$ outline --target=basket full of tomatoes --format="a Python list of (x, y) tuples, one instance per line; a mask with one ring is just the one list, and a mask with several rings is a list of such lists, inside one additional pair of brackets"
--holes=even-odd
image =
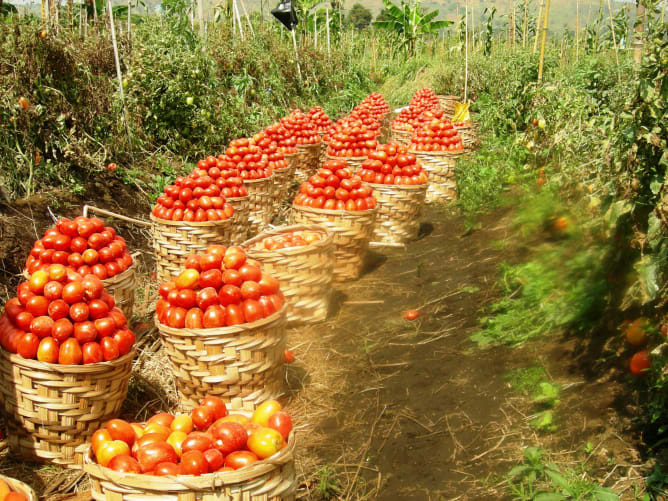
[(362, 165), (360, 175), (363, 181), (369, 183), (378, 202), (378, 210), (372, 240), (373, 244), (401, 244), (416, 238), (419, 230), (419, 219), (424, 203), (428, 185), (426, 173), (418, 162), (416, 156), (409, 153), (406, 147), (393, 143), (379, 145), (375, 151), (370, 153), (368, 159)]
[(478, 143), (478, 123), (470, 121), (458, 122), (453, 122), (453, 126), (462, 140), (463, 146), (465, 151), (469, 152), (474, 150)]
[(302, 183), (293, 204), (292, 219), (293, 224), (320, 225), (332, 234), (334, 250), (334, 268), (333, 273), (334, 281), (345, 281), (358, 278), (373, 230), (377, 209), (377, 201), (373, 196), (371, 187), (363, 183), (359, 175), (353, 175), (345, 160), (339, 159), (327, 161), (306, 183)]
[(328, 313), (334, 260), (332, 235), (328, 233), (326, 229), (316, 225), (290, 225), (268, 230), (249, 240), (242, 245), (248, 256), (260, 262), (264, 270), (269, 273), (280, 282), (282, 291), (287, 301), (287, 319), (289, 324), (308, 323), (324, 320)]
[(83, 458), (77, 447), (88, 441), (99, 424), (117, 415), (126, 396), (134, 352), (135, 335), (128, 329), (126, 317), (115, 305), (114, 298), (105, 291), (102, 281), (93, 275), (83, 277), (59, 265), (52, 265), (47, 269), (37, 271), (17, 287), (17, 297), (6, 302), (4, 314), (0, 318), (0, 366), (2, 409), (7, 427), (7, 441), (14, 454), (27, 459), (72, 466), (81, 465)]
[(0, 475), (0, 501), (38, 501), (38, 498), (33, 489), (23, 482), (4, 475)]
[(131, 423), (116, 418), (95, 432), (86, 459), (85, 470), (89, 475), (92, 497), (98, 501), (204, 501), (208, 500), (231, 501), (242, 499), (252, 501), (294, 501), (297, 485), (294, 464), (295, 434), (292, 430), (291, 417), (281, 409), (280, 403), (274, 400), (263, 402), (254, 413), (227, 409), (224, 403), (216, 397), (205, 397), (191, 413), (174, 415), (166, 412), (155, 414), (143, 424)]
[(304, 113), (299, 110), (295, 110), (287, 116), (281, 119), (281, 123), (292, 137), (292, 140), (296, 146), (299, 153), (299, 160), (295, 175), (296, 179), (303, 181), (316, 171), (320, 163), (321, 143), (321, 139), (318, 133), (318, 128), (309, 115)]
[(234, 407), (252, 410), (260, 402), (280, 395), (284, 376), (285, 324), (286, 306), (277, 279), (262, 270), (260, 264), (247, 258), (245, 251), (239, 247), (210, 246), (205, 253), (191, 256), (187, 259), (184, 270), (172, 280), (162, 284), (159, 289), (161, 297), (156, 304), (156, 324), (173, 371), (176, 385), (183, 405), (187, 407), (196, 406), (198, 401), (208, 395), (218, 396)]
[(92, 273), (102, 280), (106, 291), (114, 297), (116, 304), (129, 319), (132, 315), (136, 285), (135, 263), (129, 252), (124, 238), (117, 234), (114, 228), (105, 226), (102, 220), (96, 217), (88, 218), (81, 215), (72, 220), (65, 218), (59, 219), (53, 228), (47, 230), (42, 238), (35, 242), (27, 259), (24, 275), (28, 278), (33, 272), (47, 268), (52, 264), (60, 264), (70, 268), (82, 275)]

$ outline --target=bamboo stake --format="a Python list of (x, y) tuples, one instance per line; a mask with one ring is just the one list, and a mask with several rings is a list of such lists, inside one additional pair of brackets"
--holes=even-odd
[(328, 56), (332, 55), (331, 54), (330, 37), (330, 28), (329, 9), (327, 5), (326, 8), (326, 23), (327, 43), (327, 48)]
[(465, 11), (465, 81), (464, 98), (464, 102), (467, 102), (468, 98), (468, 53), (469, 49), (468, 38), (468, 13), (469, 9), (468, 0), (466, 0)]
[[(633, 58), (635, 64), (639, 65), (642, 60), (642, 45), (643, 47), (642, 35), (644, 30), (645, 12), (645, 7), (639, 3), (636, 10), (636, 25), (634, 29), (634, 38), (633, 42), (634, 50)], [(662, 17), (661, 21), (663, 24), (663, 16), (665, 9), (665, 5), (666, 1), (664, 0), (664, 5), (662, 9)]]
[(575, 34), (576, 54), (576, 61), (579, 61), (579, 0), (576, 0), (576, 23)]
[(515, 46), (516, 42), (516, 16), (515, 5), (514, 0), (512, 2), (512, 43), (513, 47)]
[[(254, 36), (254, 30), (247, 11), (244, 3), (243, 0), (239, 0), (239, 4), (240, 3), (246, 19), (249, 26), (249, 29), (251, 36)], [(202, 1), (204, 0), (199, 0)]]
[(238, 29), (239, 27), (240, 37), (242, 41), (244, 40), (244, 36), (241, 19), (238, 7), (236, 0), (233, 0), (233, 15), (236, 15)]
[(475, 50), (475, 16), (474, 7), (475, 6), (471, 5), (471, 35), (471, 39), (472, 49)]
[(528, 0), (525, 0), (524, 4), (523, 19), (523, 40), (522, 45), (524, 49), (526, 46), (528, 35)]
[(128, 0), (127, 5), (128, 12), (127, 23), (127, 28), (128, 40), (132, 39), (131, 38), (131, 2), (132, 1)]
[(204, 39), (205, 34), (205, 30), (203, 8), (203, 1), (205, 0), (196, 0), (197, 2), (197, 14), (199, 26), (199, 34), (201, 39)]
[(550, 6), (550, 0), (545, 0), (545, 5), (544, 20), (542, 37), (541, 44), (540, 58), (539, 63), (538, 84), (541, 85), (542, 81), (544, 62), (544, 57), (546, 37), (548, 25), (549, 12)]
[(594, 51), (598, 53), (598, 43), (600, 31), (600, 25), (602, 17), (603, 4), (603, 0), (600, 0), (599, 11), (599, 16), (597, 22), (597, 26), (595, 39), (594, 44)]
[(120, 64), (120, 59), (116, 37), (114, 20), (111, 0), (107, 0), (107, 6), (109, 18), (112, 43), (112, 45), (114, 56), (116, 72), (118, 81), (118, 86), (123, 113), (122, 114), (127, 136), (129, 143), (130, 139), (130, 134), (124, 99), (124, 93), (122, 79), (122, 74)]
[(298, 73), (300, 81), (303, 81), (300, 66), (296, 40), (294, 27), (291, 31), (291, 32), (295, 54), (295, 60), (297, 65)]
[(614, 26), (612, 9), (611, 4), (611, 0), (608, 0), (608, 4), (610, 24), (611, 34), (612, 32), (613, 45), (615, 53), (616, 61), (618, 76), (619, 81), (621, 82), (621, 75), (619, 61), (619, 54)]
[(544, 10), (545, 0), (541, 0), (541, 2), (539, 5), (539, 10), (536, 23), (536, 32), (535, 36), (533, 53), (535, 54), (537, 52), (538, 48), (538, 44), (540, 31), (540, 27), (541, 23), (543, 10)]
[(317, 50), (318, 41), (317, 34), (317, 9), (314, 13), (314, 46)]

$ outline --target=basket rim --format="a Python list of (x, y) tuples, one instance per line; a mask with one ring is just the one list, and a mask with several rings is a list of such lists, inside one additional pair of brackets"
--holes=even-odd
[(160, 332), (164, 332), (182, 337), (214, 337), (222, 335), (235, 334), (268, 326), (274, 323), (286, 318), (287, 306), (287, 301), (284, 301), (283, 307), (280, 310), (269, 316), (252, 322), (230, 326), (203, 329), (173, 328), (165, 325), (159, 322), (156, 315), (154, 318), (156, 326)]
[(84, 457), (84, 471), (91, 476), (99, 480), (110, 482), (120, 487), (164, 491), (209, 491), (214, 488), (229, 486), (247, 481), (275, 470), (279, 466), (284, 465), (293, 460), (296, 441), (296, 433), (294, 429), (289, 435), (287, 445), (272, 457), (259, 461), (241, 469), (227, 472), (217, 472), (196, 476), (192, 475), (166, 476), (153, 476), (142, 474), (125, 473), (117, 472), (94, 462), (92, 456), (92, 446), (88, 450)]
[(391, 127), (391, 132), (395, 133), (399, 133), (412, 134), (413, 131), (401, 129), (396, 129), (395, 127)]
[(319, 139), (317, 142), (313, 143), (296, 144), (297, 149), (302, 148), (307, 148), (315, 146), (319, 146), (322, 141), (320, 138)]
[(370, 186), (375, 189), (382, 191), (393, 191), (392, 189), (411, 191), (419, 191), (428, 187), (429, 183), (427, 180), (426, 182), (421, 184), (415, 185), (406, 185), (386, 184), (366, 183)]
[(31, 486), (26, 483), (15, 478), (0, 474), (0, 479), (4, 480), (9, 486), (13, 491), (17, 491), (17, 489), (21, 489), (23, 491), (22, 494), (26, 495), (29, 501), (37, 501), (38, 499), (36, 494)]
[[(252, 258), (259, 259), (287, 255), (295, 255), (310, 252), (314, 250), (329, 246), (334, 236), (325, 228), (319, 225), (294, 224), (281, 226), (261, 232), (254, 237), (245, 241), (241, 245)], [(325, 233), (325, 238), (317, 242), (305, 246), (282, 249), (271, 250), (261, 249), (254, 249), (247, 247), (270, 236), (279, 235), (289, 231), (298, 231), (300, 230)]]
[(461, 97), (452, 95), (437, 95), (437, 98), (441, 98), (456, 99), (461, 99)]
[[(233, 216), (228, 218), (224, 220), (199, 222), (193, 221), (173, 221), (161, 219), (154, 216), (150, 213), (150, 218), (154, 223), (156, 225), (161, 224), (167, 226), (195, 227), (199, 228), (206, 227), (214, 227), (223, 226), (227, 224), (232, 224), (234, 219)], [(236, 197), (239, 198), (245, 198), (243, 197)]]
[(293, 202), (292, 206), (292, 210), (302, 210), (306, 212), (310, 212), (318, 214), (327, 215), (343, 215), (347, 216), (362, 215), (367, 215), (376, 212), (379, 206), (374, 207), (374, 208), (361, 211), (334, 210), (330, 209), (319, 209), (297, 205), (296, 206)]
[(114, 360), (95, 363), (91, 364), (71, 365), (65, 365), (49, 363), (31, 359), (26, 359), (17, 354), (8, 353), (4, 348), (0, 348), (0, 357), (16, 365), (46, 373), (73, 374), (80, 374), (84, 375), (89, 374), (103, 373), (107, 371), (111, 368), (115, 368), (123, 365), (127, 362), (133, 360), (136, 353), (134, 346), (130, 352)]
[(463, 149), (458, 151), (452, 151), (448, 150), (444, 151), (419, 151), (408, 149), (408, 153), (415, 155), (424, 155), (447, 156), (458, 156), (466, 152)]
[(356, 157), (352, 156), (352, 157), (345, 156), (341, 157), (329, 155), (330, 154), (326, 153), (326, 156), (328, 160), (342, 160), (342, 159), (347, 161), (348, 159), (359, 160), (363, 160), (368, 159), (368, 156), (362, 156)]
[(298, 155), (299, 154), (298, 152), (286, 153), (284, 152), (282, 153), (284, 157), (293, 157)]

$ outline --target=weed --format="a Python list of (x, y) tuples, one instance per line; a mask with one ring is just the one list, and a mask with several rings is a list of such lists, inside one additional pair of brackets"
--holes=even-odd
[(557, 427), (554, 421), (554, 417), (555, 408), (559, 402), (559, 395), (561, 391), (561, 387), (557, 384), (553, 382), (547, 381), (547, 375), (544, 368), (539, 366), (534, 366), (524, 369), (515, 369), (509, 372), (505, 377), (509, 382), (513, 390), (525, 396), (530, 397), (532, 402), (536, 407), (535, 417), (530, 421), (530, 425), (542, 431), (555, 431)]
[(317, 492), (326, 499), (330, 499), (336, 496), (340, 491), (340, 485), (335, 476), (335, 472), (331, 465), (327, 465), (317, 470), (316, 475), (318, 478), (318, 483)]

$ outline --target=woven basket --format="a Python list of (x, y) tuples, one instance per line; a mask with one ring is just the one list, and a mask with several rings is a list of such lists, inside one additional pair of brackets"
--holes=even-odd
[(436, 151), (425, 152), (423, 151), (409, 151), (414, 154), (423, 168), (428, 174), (429, 179), (426, 197), (426, 203), (447, 203), (456, 200), (457, 196), (457, 188), (455, 174), (455, 167), (457, 159), (462, 155), (462, 152)]
[(15, 479), (8, 477), (4, 475), (0, 475), (0, 479), (7, 483), (11, 490), (24, 495), (28, 501), (38, 501), (38, 498), (33, 489), (25, 483)]
[[(279, 227), (261, 234), (243, 244), (248, 256), (262, 263), (262, 268), (278, 280), (288, 305), (287, 318), (289, 324), (306, 323), (321, 321), (327, 318), (331, 288), (334, 256), (332, 235), (320, 226), (293, 225)], [(265, 238), (280, 235), (293, 231), (306, 231), (319, 233), (323, 239), (310, 245), (270, 251), (256, 246)]]
[(252, 411), (261, 402), (278, 397), (281, 393), (284, 369), (286, 306), (282, 310), (266, 318), (250, 323), (221, 328), (203, 329), (174, 329), (156, 322), (164, 348), (172, 366), (176, 386), (181, 396), (182, 405), (187, 409), (196, 408), (200, 400), (210, 395), (219, 397), (234, 408)]
[(293, 205), (292, 216), (293, 223), (298, 224), (318, 225), (327, 229), (333, 235), (334, 260), (333, 279), (338, 283), (359, 277), (368, 246), (373, 230), (377, 209), (362, 211), (326, 210)]
[(410, 143), (412, 138), (412, 132), (408, 131), (399, 130), (391, 129), (392, 141), (396, 143), (407, 147)]
[(473, 151), (477, 147), (478, 143), (478, 124), (470, 122), (466, 122), (464, 126), (454, 126), (458, 134), (462, 139), (464, 150), (468, 152)]
[(244, 180), (244, 184), (247, 188), (250, 200), (250, 211), (248, 217), (250, 224), (250, 233), (255, 234), (263, 230), (271, 222), (274, 212), (274, 195), (276, 188), (274, 180), (274, 173), (270, 177), (252, 180)]
[(249, 218), (250, 208), (250, 199), (249, 195), (244, 197), (237, 197), (227, 198), (226, 202), (230, 204), (234, 208), (233, 223), (233, 227), (230, 234), (230, 242), (236, 245), (246, 240), (250, 231), (250, 222)]
[(151, 215), (150, 217), (153, 222), (152, 228), (153, 246), (156, 257), (157, 278), (160, 283), (168, 281), (176, 274), (180, 273), (188, 256), (192, 254), (205, 252), (210, 245), (217, 244), (228, 245), (232, 240), (232, 235), (235, 230), (234, 216), (226, 220), (220, 221), (195, 222), (173, 221), (162, 220)]
[(373, 190), (373, 196), (378, 200), (378, 211), (371, 240), (374, 244), (401, 244), (417, 238), (420, 223), (419, 219), (426, 195), (428, 183), (417, 185), (390, 185), (369, 183)]
[(367, 156), (357, 157), (338, 157), (326, 155), (326, 160), (346, 160), (348, 167), (350, 167), (355, 174), (361, 170), (363, 162), (368, 158)]
[(83, 365), (68, 365), (50, 364), (28, 359), (0, 350), (0, 375), (3, 382), (0, 388), (3, 403), (2, 407), (7, 427), (7, 439), (12, 453), (26, 459), (77, 467), (81, 467), (83, 458), (77, 447), (89, 440), (93, 433), (108, 420), (118, 415), (127, 393), (129, 377), (135, 352), (133, 351), (114, 361)]
[(282, 169), (273, 171), (274, 175), (274, 197), (272, 209), (272, 216), (277, 214), (282, 204), (288, 197), (288, 193), (294, 181), (295, 165), (288, 161), (289, 167)]
[(450, 119), (453, 117), (455, 110), (455, 105), (460, 102), (461, 102), (461, 98), (457, 96), (453, 96), (439, 95), (438, 98), (440, 107), (442, 108), (446, 116), (446, 118)]
[(316, 172), (320, 165), (321, 141), (317, 143), (311, 144), (296, 145), (299, 151), (299, 160), (295, 175), (296, 180), (301, 183), (305, 181)]
[(91, 449), (86, 455), (84, 469), (90, 478), (91, 496), (96, 501), (294, 501), (297, 485), (294, 461), (295, 437), (294, 431), (288, 438), (287, 445), (275, 456), (234, 471), (214, 473), (197, 476), (165, 476), (161, 477), (138, 474), (120, 473), (95, 463)]

